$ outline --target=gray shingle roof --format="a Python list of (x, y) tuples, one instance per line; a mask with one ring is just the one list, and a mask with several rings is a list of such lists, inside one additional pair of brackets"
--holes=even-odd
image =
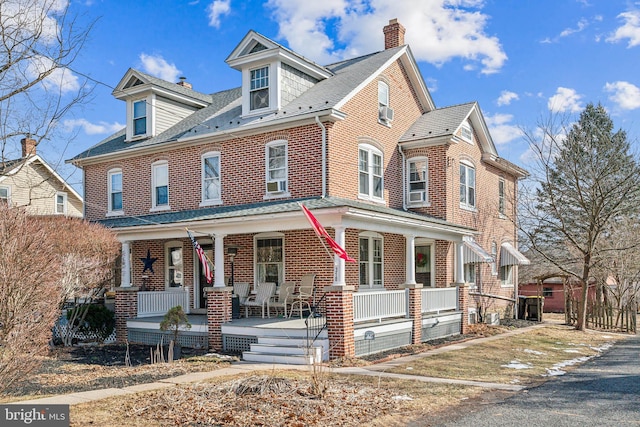
[(430, 111), (422, 115), (405, 133), (400, 139), (400, 142), (404, 142), (453, 135), (456, 130), (469, 114), (476, 104), (475, 102), (462, 104), (443, 108)]
[[(175, 83), (169, 82), (135, 69), (129, 69), (136, 73), (145, 79), (151, 84), (158, 87), (164, 88), (170, 91), (174, 92), (196, 99), (200, 100), (207, 103), (211, 102), (211, 95), (202, 93), (194, 90), (187, 87), (182, 86)], [(116, 92), (114, 90), (114, 95)]]
[(25, 158), (19, 158), (21, 159), (7, 160), (3, 162), (0, 162), (0, 175), (7, 173), (26, 160)]
[(437, 218), (412, 212), (335, 197), (290, 199), (274, 201), (270, 201), (241, 205), (220, 206), (183, 211), (152, 214), (138, 216), (114, 217), (96, 221), (109, 228), (122, 228), (149, 225), (171, 224), (176, 223), (244, 217), (300, 211), (299, 203), (301, 202), (310, 209), (316, 209), (342, 207), (349, 207), (378, 213), (398, 216), (410, 219), (419, 220), (433, 224), (446, 225), (464, 229), (468, 229)]

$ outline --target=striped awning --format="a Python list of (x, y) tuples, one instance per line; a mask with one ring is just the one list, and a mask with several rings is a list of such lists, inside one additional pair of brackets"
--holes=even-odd
[(490, 263), (494, 261), (493, 257), (486, 251), (474, 240), (463, 240), (464, 256), (464, 264), (475, 263)]
[(504, 243), (501, 245), (500, 258), (500, 267), (508, 265), (529, 265), (530, 261), (520, 252), (516, 249), (509, 243)]

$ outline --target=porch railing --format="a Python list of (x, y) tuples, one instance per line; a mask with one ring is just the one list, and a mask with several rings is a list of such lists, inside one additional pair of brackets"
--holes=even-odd
[(444, 311), (454, 310), (458, 309), (458, 287), (450, 287), (446, 288), (434, 288), (422, 289), (422, 293), (421, 297), (422, 301), (422, 313), (438, 313)]
[(404, 290), (398, 290), (396, 291), (386, 291), (360, 292), (354, 293), (354, 322), (358, 322), (374, 320), (381, 321), (386, 318), (403, 317), (407, 316), (407, 297)]
[(171, 308), (178, 305), (181, 305), (187, 315), (190, 311), (189, 286), (182, 289), (162, 291), (138, 292), (137, 297), (138, 310), (137, 311), (137, 317), (149, 317), (163, 315)]

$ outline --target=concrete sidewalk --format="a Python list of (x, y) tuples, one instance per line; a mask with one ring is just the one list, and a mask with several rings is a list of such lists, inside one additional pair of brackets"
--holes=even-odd
[[(53, 396), (44, 398), (11, 402), (15, 404), (67, 404), (71, 405), (99, 400), (115, 396), (119, 396), (166, 388), (181, 384), (195, 383), (217, 377), (235, 375), (248, 372), (271, 371), (279, 369), (286, 370), (309, 370), (309, 366), (237, 362), (229, 367), (207, 372), (195, 372), (150, 383), (142, 384), (120, 388), (110, 388)], [(489, 337), (473, 339), (441, 347), (417, 354), (406, 356), (364, 367), (353, 367), (327, 368), (330, 372), (340, 374), (391, 377), (426, 382), (455, 384), (503, 390), (516, 391), (523, 390), (523, 386), (475, 381), (429, 377), (391, 373), (385, 371), (409, 362), (436, 354), (459, 350), (484, 343), (524, 333), (547, 325), (554, 322), (546, 322), (541, 324), (515, 330)]]

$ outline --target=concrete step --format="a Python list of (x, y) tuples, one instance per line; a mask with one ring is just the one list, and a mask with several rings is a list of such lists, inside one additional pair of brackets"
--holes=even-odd
[[(306, 338), (278, 337), (272, 337), (258, 336), (258, 344), (263, 344), (271, 346), (290, 347), (297, 347), (302, 349), (306, 348), (307, 344)], [(318, 338), (314, 343), (314, 347), (321, 347), (320, 354), (325, 356), (321, 360), (328, 360), (329, 343), (328, 338)]]
[(250, 351), (248, 352), (243, 352), (243, 360), (252, 362), (297, 365), (308, 365), (313, 364), (313, 358), (309, 356), (299, 355), (269, 354), (271, 353), (258, 353)]

